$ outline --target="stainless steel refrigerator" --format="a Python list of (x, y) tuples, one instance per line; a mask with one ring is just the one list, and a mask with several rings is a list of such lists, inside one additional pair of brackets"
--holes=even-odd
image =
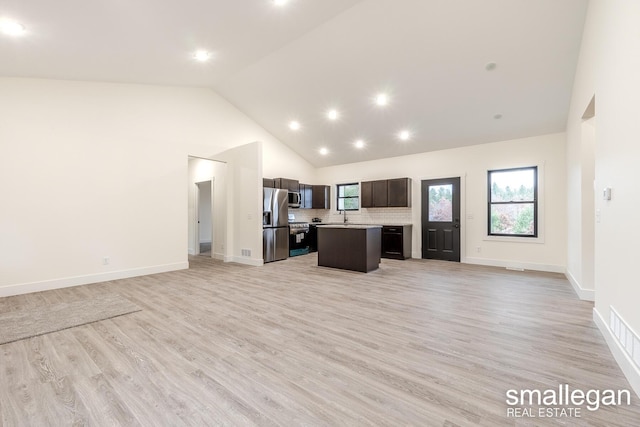
[(265, 263), (284, 259), (288, 258), (289, 250), (288, 208), (288, 191), (279, 189), (267, 188), (263, 188), (263, 258)]

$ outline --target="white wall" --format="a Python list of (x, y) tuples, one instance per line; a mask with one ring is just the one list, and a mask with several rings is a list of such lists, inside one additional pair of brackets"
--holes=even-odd
[[(10, 78), (0, 78), (0, 192), (2, 199), (0, 214), (0, 296), (101, 281), (187, 267), (188, 229), (188, 156), (209, 157), (226, 149), (257, 141), (263, 141), (265, 158), (272, 159), (268, 167), (276, 173), (290, 166), (306, 173), (305, 163), (258, 125), (214, 92), (208, 89)], [(110, 257), (109, 265), (103, 265), (103, 257)]]
[[(561, 272), (565, 271), (566, 249), (565, 134), (553, 134), (535, 137), (379, 160), (318, 169), (318, 181), (332, 185), (332, 191), (338, 183), (388, 178), (409, 177), (413, 179), (411, 219), (413, 226), (413, 257), (421, 257), (421, 210), (420, 181), (426, 179), (462, 176), (462, 262)], [(540, 190), (541, 202), (540, 208), (542, 221), (541, 238), (534, 244), (532, 240), (520, 241), (497, 241), (487, 239), (487, 170), (539, 165), (542, 182)]]
[[(581, 169), (581, 191), (579, 192), (581, 199), (581, 217), (580, 221), (581, 231), (581, 275), (579, 284), (586, 299), (593, 300), (595, 297), (595, 272), (594, 268), (595, 256), (595, 191), (594, 187), (595, 173), (595, 152), (596, 136), (595, 119), (591, 118), (582, 122), (581, 129), (580, 159)], [(571, 222), (573, 218), (569, 217), (567, 221)]]
[(226, 162), (227, 166), (226, 182), (227, 194), (227, 236), (233, 236), (227, 239), (227, 246), (225, 254), (225, 261), (233, 261), (253, 265), (263, 265), (262, 242), (262, 212), (263, 206), (262, 179), (263, 168), (262, 164), (263, 154), (262, 142), (255, 142), (230, 149), (215, 155), (215, 159)]
[[(595, 222), (595, 302), (594, 319), (605, 337), (614, 355), (636, 391), (640, 395), (640, 351), (628, 350), (611, 330), (610, 316), (613, 309), (626, 324), (625, 330), (633, 332), (637, 336), (640, 331), (640, 289), (636, 267), (638, 251), (637, 244), (640, 240), (637, 213), (640, 209), (640, 193), (638, 189), (640, 170), (638, 163), (640, 156), (638, 108), (640, 104), (640, 56), (637, 51), (640, 38), (640, 2), (621, 0), (591, 0), (587, 17), (567, 127), (568, 139), (567, 170), (574, 171), (580, 168), (581, 158), (578, 154), (581, 146), (582, 114), (594, 94), (596, 98), (595, 129), (595, 210), (600, 212), (600, 220)], [(570, 274), (577, 275), (587, 260), (581, 257), (579, 239), (570, 238), (568, 248), (569, 267)], [(580, 215), (582, 207), (579, 197), (570, 197), (568, 203), (569, 217)], [(602, 189), (611, 186), (613, 197), (611, 201), (602, 200)], [(579, 180), (570, 180), (569, 195), (580, 191)]]
[(316, 179), (316, 168), (294, 152), (287, 146), (273, 139), (262, 139), (263, 149), (263, 156), (262, 165), (264, 178), (286, 178), (295, 179), (302, 183), (317, 184)]

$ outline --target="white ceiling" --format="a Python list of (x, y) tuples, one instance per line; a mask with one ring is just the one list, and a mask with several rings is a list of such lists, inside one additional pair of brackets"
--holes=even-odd
[[(45, 1), (1, 0), (0, 16), (20, 20), (29, 33), (21, 38), (0, 37), (0, 76), (12, 76), (211, 87), (314, 165), (326, 166), (564, 131), (587, 3), (581, 0), (292, 0), (284, 7), (275, 7), (271, 0), (96, 1), (70, 0)], [(198, 47), (214, 51), (214, 59), (202, 65), (190, 57)], [(384, 109), (373, 104), (377, 92), (387, 92), (391, 101)], [(324, 115), (329, 108), (338, 108), (342, 117), (331, 123)], [(413, 137), (404, 143), (396, 137), (401, 129), (410, 129)], [(295, 133), (287, 127), (290, 120), (298, 120), (303, 128)], [(355, 139), (363, 139), (367, 145), (362, 151), (352, 146)], [(494, 71), (484, 70), (489, 61), (498, 64)], [(327, 156), (318, 154), (321, 146), (330, 149)]]

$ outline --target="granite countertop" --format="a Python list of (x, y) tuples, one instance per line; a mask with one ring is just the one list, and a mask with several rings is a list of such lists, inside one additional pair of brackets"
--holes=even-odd
[[(412, 226), (412, 223), (378, 223), (372, 224), (354, 223), (346, 222), (346, 226), (356, 227), (354, 226), (375, 226), (379, 227), (386, 226)], [(341, 223), (335, 222), (337, 223), (310, 223), (317, 226), (345, 226), (345, 224), (340, 222)]]
[(317, 227), (322, 228), (331, 228), (338, 229), (342, 228), (349, 229), (365, 229), (378, 228), (382, 228), (382, 225), (378, 225), (356, 224), (352, 224), (346, 223), (348, 224), (327, 224), (317, 225)]

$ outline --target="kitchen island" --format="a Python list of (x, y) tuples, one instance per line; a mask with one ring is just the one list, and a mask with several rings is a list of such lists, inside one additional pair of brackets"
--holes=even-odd
[(381, 236), (382, 226), (376, 225), (340, 225), (318, 225), (317, 230), (318, 265), (328, 267), (364, 272), (369, 272), (378, 268), (381, 257)]

